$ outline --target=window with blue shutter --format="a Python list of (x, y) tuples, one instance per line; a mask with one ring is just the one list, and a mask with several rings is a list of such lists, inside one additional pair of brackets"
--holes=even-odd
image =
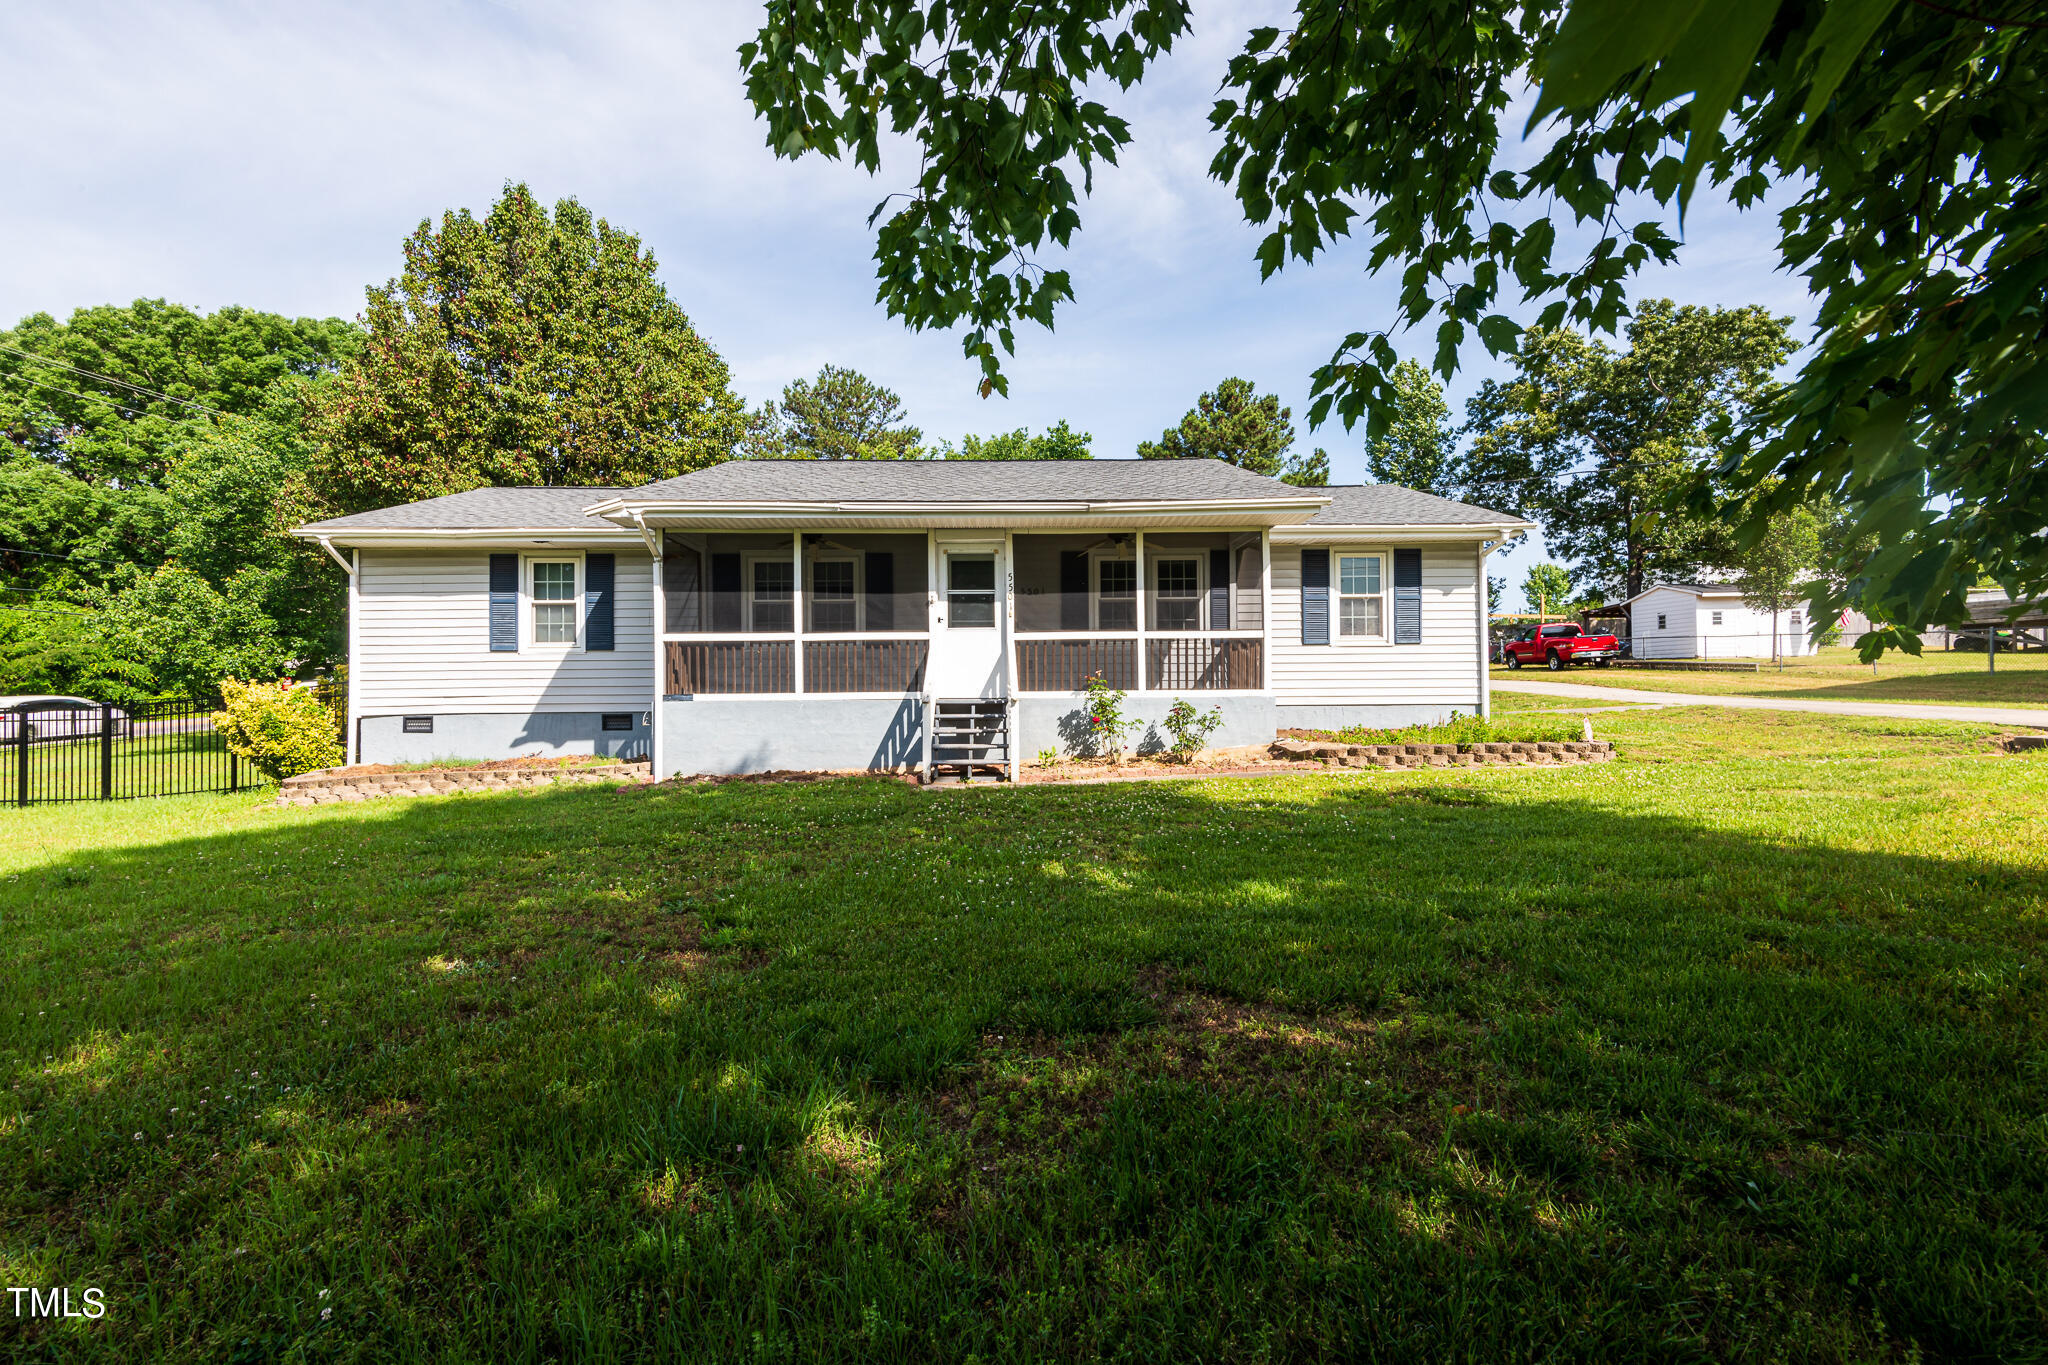
[(1421, 643), (1422, 573), (1422, 553), (1420, 549), (1397, 549), (1393, 551), (1394, 567), (1394, 641), (1396, 645)]
[(1326, 548), (1302, 549), (1301, 570), (1301, 644), (1306, 645), (1328, 645), (1330, 641), (1330, 551)]
[(519, 583), (519, 557), (515, 554), (491, 554), (489, 558), (489, 604), (488, 613), (489, 649), (494, 652), (518, 651)]
[(614, 613), (615, 555), (608, 553), (592, 553), (585, 556), (585, 625), (584, 648), (591, 651), (614, 651)]
[(1212, 630), (1223, 630), (1231, 628), (1230, 594), (1230, 553), (1228, 549), (1212, 549), (1209, 553), (1210, 606), (1208, 628)]

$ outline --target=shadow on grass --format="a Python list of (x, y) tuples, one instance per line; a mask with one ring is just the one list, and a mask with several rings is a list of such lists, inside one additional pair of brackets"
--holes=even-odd
[(11, 1032), (1, 1255), (11, 1282), (103, 1287), (111, 1310), (99, 1323), (11, 1324), (26, 1358), (895, 1358), (1489, 1356), (1850, 1358), (1918, 1346), (1934, 1356), (2040, 1357), (2044, 1180), (2040, 867), (1790, 843), (1703, 824), (1686, 801), (1744, 801), (1742, 787), (1616, 800), (1609, 774), (1136, 785), (931, 796), (889, 782), (568, 791), (382, 804), (288, 815), (248, 832), (71, 856), (0, 886), (9, 957), (0, 1006)]

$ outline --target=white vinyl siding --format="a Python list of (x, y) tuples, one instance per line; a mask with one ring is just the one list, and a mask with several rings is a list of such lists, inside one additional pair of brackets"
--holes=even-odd
[[(523, 627), (519, 653), (489, 650), (488, 549), (362, 550), (355, 643), (350, 673), (357, 714), (547, 712), (644, 710), (652, 704), (653, 646), (650, 560), (645, 552), (617, 549), (613, 603), (615, 650), (589, 651), (530, 645)], [(575, 604), (579, 636), (584, 605), (580, 592)]]
[[(1301, 543), (1277, 540), (1273, 546), (1273, 656), (1270, 680), (1280, 704), (1355, 705), (1431, 705), (1475, 713), (1479, 705), (1479, 605), (1475, 543), (1422, 546), (1422, 643), (1411, 645), (1361, 643), (1308, 646), (1301, 645)], [(1382, 585), (1390, 589), (1393, 541), (1371, 547), (1384, 555)], [(1356, 538), (1326, 542), (1333, 548), (1358, 545)], [(1338, 585), (1334, 562), (1331, 591), (1334, 610)]]
[[(1633, 623), (1631, 656), (1638, 659), (1674, 659), (1695, 657), (1698, 646), (1695, 631), (1695, 616), (1698, 600), (1693, 594), (1670, 588), (1651, 589), (1630, 605)], [(1660, 617), (1664, 620), (1662, 628), (1657, 625)]]

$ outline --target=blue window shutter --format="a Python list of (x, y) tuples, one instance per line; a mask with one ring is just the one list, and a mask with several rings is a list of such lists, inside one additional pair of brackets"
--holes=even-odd
[(1232, 628), (1230, 605), (1230, 553), (1228, 549), (1212, 549), (1209, 553), (1210, 604), (1208, 629), (1213, 630), (1224, 630)]
[(585, 624), (584, 647), (590, 651), (615, 651), (614, 613), (615, 555), (610, 553), (592, 553), (585, 556)]
[(489, 649), (494, 652), (518, 651), (518, 590), (519, 562), (517, 554), (491, 554), (489, 558)]
[(1301, 642), (1305, 645), (1328, 645), (1330, 641), (1330, 551), (1326, 548), (1302, 549), (1301, 572)]
[(1394, 554), (1394, 644), (1417, 644), (1421, 643), (1422, 567), (1420, 549), (1395, 549)]
[(893, 630), (895, 597), (894, 556), (892, 552), (868, 551), (864, 563), (864, 591), (866, 599), (866, 629), (873, 631)]

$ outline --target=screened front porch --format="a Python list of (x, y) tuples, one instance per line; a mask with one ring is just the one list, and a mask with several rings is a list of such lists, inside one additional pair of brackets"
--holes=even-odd
[(663, 695), (916, 695), (925, 692), (934, 643), (970, 631), (994, 631), (1002, 643), (1001, 690), (1007, 694), (1078, 693), (1092, 675), (1126, 691), (1262, 691), (1266, 685), (1267, 555), (1262, 531), (1129, 531), (992, 534), (1001, 551), (982, 558), (944, 555), (944, 533), (764, 532), (666, 532), (660, 572), (661, 667)]

